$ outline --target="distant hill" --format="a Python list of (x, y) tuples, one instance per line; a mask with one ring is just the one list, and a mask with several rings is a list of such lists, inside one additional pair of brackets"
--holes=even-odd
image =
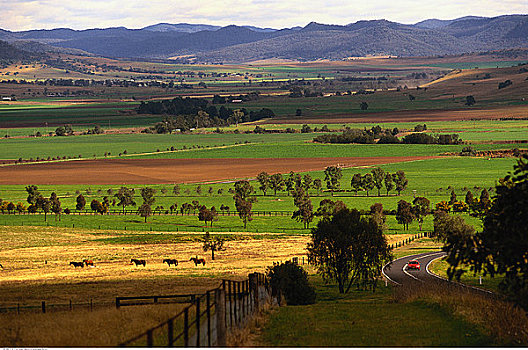
[(129, 58), (166, 58), (185, 55), (195, 56), (197, 62), (243, 62), (273, 58), (302, 60), (327, 59), (341, 59), (352, 56), (379, 55), (408, 56), (435, 56), (528, 47), (528, 15), (508, 15), (490, 18), (470, 16), (451, 20), (430, 19), (409, 25), (383, 20), (360, 21), (346, 25), (335, 25), (312, 22), (305, 26), (279, 30), (246, 26), (234, 26), (220, 27), (204, 24), (192, 24), (184, 23), (174, 24), (162, 23), (139, 29), (116, 28), (77, 30), (62, 28), (50, 30), (36, 30), (17, 32), (0, 30), (0, 40), (14, 42), (18, 40), (33, 41), (65, 49), (73, 49), (108, 57)]
[(0, 60), (17, 60), (21, 59), (30, 58), (35, 55), (23, 50), (21, 50), (10, 44), (4, 41), (0, 41)]

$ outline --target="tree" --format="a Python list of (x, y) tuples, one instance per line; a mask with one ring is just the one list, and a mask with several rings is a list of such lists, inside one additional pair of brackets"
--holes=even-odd
[(322, 183), (321, 179), (315, 179), (313, 182), (313, 183), (312, 187), (318, 192), (316, 193), (320, 193), (320, 192), (322, 188)]
[(42, 196), (38, 190), (38, 187), (35, 185), (29, 185), (31, 186), (26, 186), (26, 188), (25, 189), (28, 194), (27, 201), (30, 205), (34, 205), (37, 203), (37, 199)]
[(451, 205), (453, 205), (456, 201), (457, 203), (457, 198), (455, 193), (453, 189), (451, 192), (449, 203)]
[(248, 181), (244, 180), (236, 181), (234, 188), (235, 194), (233, 198), (235, 201), (235, 206), (238, 213), (244, 224), (244, 230), (246, 227), (248, 221), (252, 221), (252, 204), (256, 201), (256, 197), (252, 196), (253, 188)]
[(476, 102), (475, 98), (471, 95), (467, 96), (466, 95), (466, 100), (465, 105), (469, 106), (473, 106)]
[(385, 175), (384, 183), (387, 191), (387, 195), (389, 195), (389, 193), (394, 187), (394, 182), (393, 177), (388, 171)]
[(276, 196), (277, 191), (278, 191), (282, 190), (284, 186), (284, 182), (282, 174), (278, 173), (270, 176), (269, 180), (269, 184), (270, 188), (274, 190), (274, 195)]
[(61, 203), (57, 196), (55, 192), (52, 192), (49, 200), (50, 202), (51, 208), (50, 206), (51, 211), (55, 214), (55, 220), (56, 220), (58, 216), (59, 220), (60, 222), (60, 215), (62, 212)]
[(302, 186), (307, 193), (308, 193), (310, 188), (312, 188), (312, 184), (313, 180), (311, 176), (309, 174), (305, 174), (303, 177), (303, 179)]
[(417, 197), (413, 200), (413, 204), (412, 211), (417, 220), (419, 224), (419, 229), (421, 232), (424, 219), (430, 212), (430, 202), (427, 198), (423, 197)]
[(257, 180), (260, 184), (260, 185), (259, 189), (262, 191), (264, 196), (266, 196), (266, 193), (267, 191), (270, 187), (270, 177), (268, 173), (266, 172), (262, 172), (257, 175)]
[(125, 210), (126, 206), (135, 206), (136, 204), (133, 197), (134, 197), (134, 193), (135, 191), (126, 187), (121, 187), (118, 192), (114, 195), (119, 201), (120, 202), (116, 204), (123, 208), (123, 213), (125, 213)]
[(373, 220), (383, 232), (385, 231), (387, 227), (386, 222), (386, 216), (384, 213), (383, 209), (383, 205), (380, 203), (376, 203), (370, 207), (370, 211), (371, 217)]
[(451, 205), (446, 201), (441, 201), (437, 203), (436, 203), (435, 207), (435, 211), (443, 211), (447, 213), (448, 212), (451, 210)]
[(354, 174), (351, 180), (351, 185), (357, 196), (358, 191), (362, 189), (363, 188), (362, 185), (363, 185), (362, 181), (362, 177), (360, 173), (356, 173), (358, 174)]
[(316, 216), (323, 216), (321, 217), (326, 218), (330, 217), (346, 207), (346, 206), (343, 201), (338, 200), (334, 202), (333, 200), (329, 199), (324, 199), (319, 203), (319, 207), (317, 210), (314, 214)]
[(411, 204), (401, 199), (398, 203), (396, 218), (397, 222), (403, 225), (405, 230), (408, 230), (408, 226), (414, 219), (415, 218), (413, 213)]
[(297, 187), (293, 193), (294, 205), (299, 209), (293, 212), (292, 219), (303, 222), (305, 230), (309, 227), (309, 223), (313, 220), (314, 215), (313, 210), (313, 206), (309, 196), (305, 189), (301, 187)]
[(48, 200), (50, 199), (44, 198), (42, 195), (37, 198), (35, 206), (38, 208), (42, 209), (45, 214), (45, 221), (47, 221), (47, 214), (51, 209), (51, 202)]
[(374, 291), (377, 279), (380, 275), (383, 266), (393, 258), (388, 245), (386, 239), (378, 225), (370, 218), (362, 218), (358, 210), (343, 209), (331, 217), (321, 219), (311, 233), (311, 241), (307, 245), (309, 263), (314, 265), (325, 281), (337, 281), (340, 294), (348, 292), (353, 284), (364, 287), (370, 284)]
[(367, 198), (369, 195), (369, 191), (375, 188), (375, 183), (372, 174), (368, 173), (363, 176), (362, 177), (362, 186), (365, 190), (367, 194)]
[(380, 195), (380, 191), (383, 186), (383, 182), (385, 177), (385, 173), (381, 168), (377, 167), (371, 171), (373, 179), (375, 186), (378, 190), (378, 198)]
[(224, 239), (219, 237), (213, 238), (210, 236), (209, 232), (206, 232), (202, 240), (203, 244), (203, 251), (206, 252), (210, 249), (212, 256), (212, 260), (216, 260), (214, 255), (215, 251), (221, 251), (225, 250), (224, 244), (225, 240)]
[(81, 194), (79, 194), (76, 199), (76, 210), (82, 211), (85, 207), (86, 205), (86, 201), (85, 197)]
[(468, 190), (465, 197), (465, 202), (469, 208), (469, 206), (471, 206), (474, 200), (474, 198), (472, 192), (469, 190)]
[(392, 174), (394, 185), (395, 183), (395, 188), (398, 193), (399, 196), (401, 192), (402, 191), (406, 189), (408, 184), (408, 180), (406, 179), (405, 174), (401, 169), (394, 174)]
[(154, 196), (156, 192), (156, 190), (152, 188), (147, 187), (141, 189), (141, 195), (143, 199), (143, 202), (151, 206), (154, 204), (155, 200)]
[(151, 205), (148, 204), (144, 202), (138, 209), (138, 214), (145, 219), (145, 223), (147, 222), (147, 218), (152, 215), (152, 210)]
[(337, 166), (329, 166), (324, 170), (325, 177), (324, 181), (326, 181), (327, 188), (332, 191), (332, 196), (334, 191), (340, 188), (340, 180), (342, 177), (342, 173), (341, 169)]
[(207, 209), (205, 205), (204, 205), (199, 208), (199, 213), (198, 218), (200, 221), (204, 221), (206, 226), (207, 226), (207, 222), (210, 222), (212, 228), (213, 222), (214, 221), (218, 220), (218, 214), (214, 206), (209, 209)]
[(290, 261), (286, 261), (285, 263), (277, 264), (267, 269), (267, 274), (273, 293), (275, 293), (279, 296), (284, 295), (287, 305), (307, 305), (315, 303), (316, 296), (314, 288), (309, 284), (307, 272), (301, 267)]
[(177, 196), (178, 195), (180, 194), (180, 186), (179, 184), (175, 184), (173, 188), (173, 194)]

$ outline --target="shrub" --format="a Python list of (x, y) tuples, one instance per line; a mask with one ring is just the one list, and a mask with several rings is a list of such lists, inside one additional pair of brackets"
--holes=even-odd
[(304, 269), (288, 260), (287, 262), (269, 267), (268, 268), (267, 275), (270, 280), (270, 284), (275, 291), (281, 292), (284, 296), (288, 305), (306, 305), (315, 303), (315, 299), (316, 297), (314, 288), (309, 284), (306, 271)]

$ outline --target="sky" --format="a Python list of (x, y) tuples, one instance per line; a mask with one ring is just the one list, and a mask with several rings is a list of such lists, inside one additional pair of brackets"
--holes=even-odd
[(221, 25), (251, 25), (278, 29), (296, 26), (304, 26), (312, 21), (329, 24), (339, 24), (343, 25), (361, 20), (385, 19), (401, 23), (411, 24), (429, 18), (452, 19), (469, 15), (491, 17), (508, 14), (528, 14), (528, 0), (376, 0), (329, 0), (325, 1), (307, 0), (225, 0), (221, 1), (203, 0), (58, 0), (0, 0), (0, 28), (13, 31), (36, 29), (66, 28), (79, 29), (116, 27), (139, 28), (158, 23), (187, 23)]

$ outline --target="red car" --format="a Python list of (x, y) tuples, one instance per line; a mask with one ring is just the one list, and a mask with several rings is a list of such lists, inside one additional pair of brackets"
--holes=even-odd
[(416, 260), (410, 260), (407, 265), (408, 270), (409, 269), (413, 269), (420, 270), (420, 263)]

